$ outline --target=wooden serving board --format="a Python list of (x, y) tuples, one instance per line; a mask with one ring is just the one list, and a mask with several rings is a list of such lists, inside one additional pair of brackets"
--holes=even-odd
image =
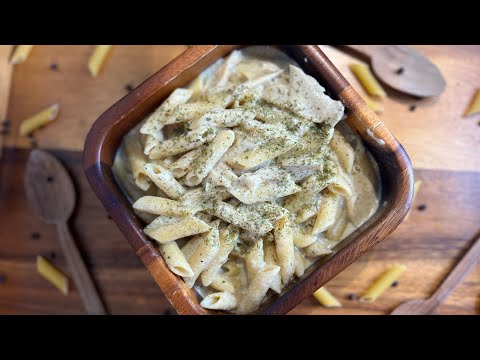
[[(55, 228), (40, 221), (28, 208), (23, 188), (24, 169), (32, 139), (18, 137), (18, 125), (23, 118), (54, 102), (60, 102), (61, 108), (57, 122), (36, 132), (35, 141), (39, 147), (53, 150), (66, 166), (73, 176), (78, 194), (78, 205), (71, 224), (74, 234), (111, 313), (118, 314), (151, 313), (174, 313), (168, 302), (96, 198), (86, 181), (81, 162), (84, 138), (93, 121), (107, 108), (126, 93), (125, 85), (135, 86), (183, 50), (184, 46), (115, 46), (99, 78), (92, 80), (85, 65), (92, 46), (36, 46), (27, 61), (14, 69), (8, 116), (12, 124), (11, 130), (4, 140), (7, 146), (0, 161), (0, 314), (41, 313), (83, 313), (82, 303), (75, 288), (65, 297), (36, 273), (35, 258), (37, 254), (44, 255), (69, 274), (56, 237)], [(438, 99), (417, 100), (389, 91), (389, 98), (384, 101), (385, 111), (381, 118), (405, 147), (412, 159), (416, 178), (424, 182), (414, 203), (410, 217), (390, 236), (329, 283), (328, 287), (345, 306), (339, 309), (324, 309), (311, 297), (293, 310), (292, 314), (385, 314), (407, 299), (428, 297), (464, 252), (479, 229), (480, 207), (480, 114), (465, 118), (460, 117), (476, 89), (480, 84), (480, 46), (415, 46), (439, 66), (447, 81), (447, 91)], [(437, 311), (443, 314), (478, 314), (480, 310), (480, 265)], [(409, 266), (397, 287), (391, 288), (372, 305), (346, 299), (350, 293), (360, 295), (382, 271), (395, 262), (401, 262)], [(347, 69), (348, 62), (357, 60), (330, 47), (321, 47), (358, 90), (362, 91)], [(52, 63), (58, 64), (58, 71), (49, 70)], [(416, 208), (423, 203), (428, 207), (423, 212)], [(409, 109), (415, 103), (415, 112)]]

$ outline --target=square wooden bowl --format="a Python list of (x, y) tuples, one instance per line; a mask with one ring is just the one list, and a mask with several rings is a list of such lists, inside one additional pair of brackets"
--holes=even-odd
[[(207, 67), (239, 46), (208, 46), (191, 47), (102, 114), (93, 125), (87, 137), (84, 152), (84, 166), (88, 180), (97, 196), (179, 314), (217, 314), (225, 312), (210, 311), (200, 307), (197, 293), (186, 286), (183, 280), (169, 270), (155, 245), (142, 231), (144, 224), (136, 216), (114, 180), (111, 168), (115, 154), (124, 135), (157, 107), (176, 88), (185, 86)], [(413, 193), (413, 174), (410, 161), (404, 149), (334, 66), (318, 46), (312, 45), (278, 47), (298, 62), (305, 72), (316, 78), (327, 90), (332, 97), (342, 101), (352, 116), (349, 123), (361, 136), (379, 165), (382, 181), (382, 192), (379, 209), (374, 216), (337, 246), (333, 254), (323, 257), (308, 269), (302, 277), (294, 280), (281, 293), (270, 298), (254, 314), (285, 314), (343, 270), (370, 248), (382, 240), (398, 226), (409, 210)]]

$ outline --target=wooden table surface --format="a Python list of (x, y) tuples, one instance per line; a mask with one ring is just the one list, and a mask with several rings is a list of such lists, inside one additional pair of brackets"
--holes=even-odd
[[(156, 314), (173, 313), (172, 308), (92, 192), (82, 171), (81, 158), (85, 135), (96, 118), (112, 104), (126, 94), (126, 85), (136, 86), (166, 63), (184, 50), (185, 46), (115, 46), (98, 78), (91, 78), (86, 67), (92, 46), (35, 46), (27, 62), (14, 68), (8, 113), (11, 129), (4, 139), (5, 149), (0, 164), (0, 314), (69, 314), (83, 313), (80, 297), (73, 285), (69, 296), (64, 296), (36, 273), (35, 258), (38, 253), (49, 258), (68, 274), (68, 269), (59, 247), (54, 226), (42, 223), (28, 208), (23, 189), (24, 167), (31, 146), (50, 149), (63, 161), (73, 176), (79, 196), (71, 227), (111, 313), (116, 314)], [(480, 228), (480, 114), (462, 118), (463, 113), (480, 81), (480, 46), (415, 46), (439, 67), (447, 80), (447, 89), (438, 99), (417, 100), (390, 90), (381, 118), (406, 149), (412, 160), (416, 178), (424, 181), (409, 216), (395, 232), (326, 285), (344, 303), (340, 309), (324, 309), (312, 298), (307, 299), (290, 313), (297, 314), (386, 314), (403, 301), (414, 298), (424, 298), (430, 295), (464, 252)], [(442, 314), (480, 314), (480, 267), (477, 267), (436, 312)], [(398, 286), (390, 289), (373, 304), (364, 304), (347, 299), (349, 293), (361, 294), (382, 271), (395, 262), (405, 263), (408, 267)], [(55, 101), (62, 107), (56, 122), (35, 133), (35, 139), (18, 137), (18, 124), (23, 119)], [(320, 46), (359, 92), (364, 93), (347, 68), (348, 62), (359, 61), (328, 46)], [(416, 208), (423, 203), (428, 207), (423, 212)], [(59, 65), (56, 71), (49, 69), (52, 63)]]

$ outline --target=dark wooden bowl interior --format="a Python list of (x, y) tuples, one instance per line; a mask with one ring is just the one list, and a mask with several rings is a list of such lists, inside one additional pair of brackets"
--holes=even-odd
[[(212, 314), (225, 313), (207, 310), (201, 307), (197, 293), (186, 286), (182, 279), (171, 273), (161, 257), (157, 248), (143, 233), (144, 224), (134, 214), (128, 201), (115, 182), (111, 168), (115, 154), (124, 135), (162, 102), (175, 88), (185, 86), (203, 70), (219, 58), (225, 56), (238, 46), (207, 46), (191, 47), (115, 104), (99, 117), (92, 127), (87, 137), (84, 152), (84, 167), (89, 181), (97, 196), (179, 314)], [(301, 278), (297, 278), (285, 288), (281, 294), (272, 296), (257, 310), (255, 314), (285, 314), (300, 302), (339, 273), (370, 248), (384, 238), (396, 228), (407, 214), (413, 194), (413, 174), (410, 161), (403, 148), (317, 46), (307, 45), (303, 46), (279, 46), (283, 51), (296, 60), (305, 72), (315, 77), (327, 90), (331, 96), (342, 101), (348, 110), (356, 116), (351, 117), (350, 125), (359, 133), (380, 167), (382, 183), (382, 192), (379, 209), (369, 220), (336, 247), (333, 254), (322, 258), (309, 268)]]

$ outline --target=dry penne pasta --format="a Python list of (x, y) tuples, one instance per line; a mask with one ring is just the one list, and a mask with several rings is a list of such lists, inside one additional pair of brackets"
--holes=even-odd
[(359, 299), (362, 302), (370, 303), (373, 302), (391, 286), (401, 275), (406, 269), (406, 266), (402, 264), (395, 264), (378, 278), (375, 281)]
[(379, 114), (383, 113), (384, 109), (384, 107), (382, 103), (374, 100), (367, 95), (365, 94), (361, 96), (365, 102), (370, 109)]
[(69, 280), (62, 272), (43, 257), (41, 256), (37, 256), (37, 262), (36, 260), (37, 269), (38, 273), (58, 289), (65, 295), (69, 294), (68, 293), (69, 287)]
[(467, 109), (464, 114), (464, 116), (467, 116), (480, 112), (480, 89), (477, 89), (477, 90), (470, 103)]
[(33, 47), (33, 45), (17, 45), (14, 50), (14, 51), (10, 60), (10, 64), (14, 65), (23, 63), (28, 57)]
[(350, 64), (350, 69), (354, 74), (357, 78), (365, 90), (369, 95), (381, 97), (385, 97), (386, 93), (372, 73), (368, 65), (361, 63)]
[(59, 104), (54, 104), (46, 108), (22, 121), (20, 125), (20, 135), (25, 136), (37, 129), (44, 126), (49, 123), (56, 119), (59, 111)]
[[(183, 88), (177, 88), (130, 132), (144, 152), (136, 168), (136, 154), (124, 159), (134, 166), (114, 166), (114, 176), (120, 182), (126, 180), (125, 190), (135, 212), (149, 223), (143, 232), (158, 243), (166, 263), (174, 274), (181, 275), (186, 285), (197, 291), (205, 308), (243, 313), (252, 312), (275, 293), (280, 294), (292, 281), (312, 272), (308, 269), (320, 258), (332, 254), (337, 245), (377, 211), (381, 186), (378, 168), (358, 135), (345, 121), (344, 105), (329, 96), (322, 85), (279, 50), (262, 46), (232, 51), (229, 56), (216, 61)], [(151, 185), (147, 192), (131, 185), (137, 173), (144, 173)]]
[(342, 304), (324, 287), (322, 287), (315, 291), (313, 295), (316, 300), (322, 305), (325, 307), (329, 308), (336, 307), (342, 307)]
[(94, 50), (89, 59), (88, 64), (88, 68), (91, 74), (94, 78), (98, 76), (99, 72), (103, 65), (112, 47), (112, 45), (96, 45)]

